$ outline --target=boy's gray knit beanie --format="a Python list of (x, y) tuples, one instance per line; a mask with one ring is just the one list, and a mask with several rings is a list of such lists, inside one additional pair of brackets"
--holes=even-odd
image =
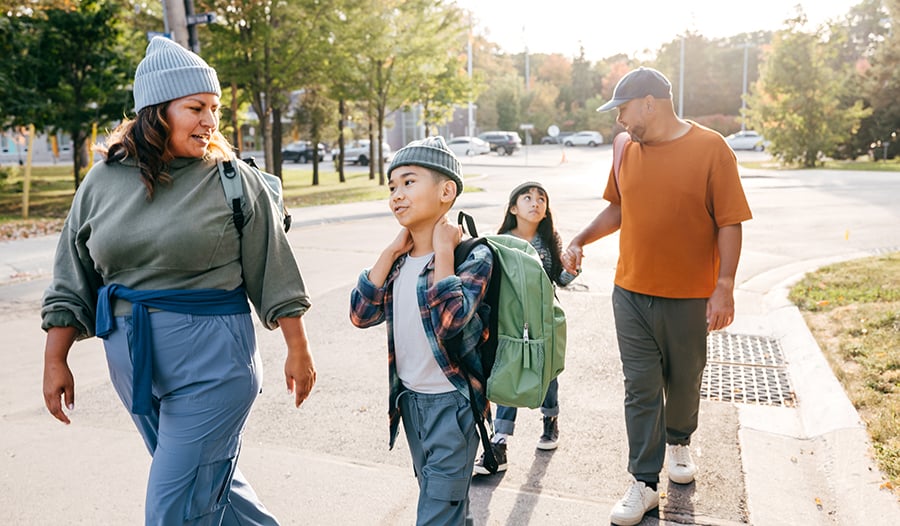
[(435, 170), (447, 176), (455, 182), (457, 189), (457, 196), (462, 193), (463, 187), (461, 167), (458, 160), (441, 136), (435, 136), (412, 142), (395, 153), (388, 169), (388, 178), (394, 169), (400, 166), (416, 165)]
[(213, 93), (220, 96), (221, 90), (216, 71), (207, 64), (202, 58), (173, 41), (163, 37), (156, 36), (150, 41), (144, 58), (137, 67), (134, 80), (133, 91), (136, 113), (146, 107), (197, 93)]

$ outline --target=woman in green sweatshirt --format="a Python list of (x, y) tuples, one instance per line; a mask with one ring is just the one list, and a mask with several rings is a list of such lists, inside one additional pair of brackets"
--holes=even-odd
[(238, 162), (243, 181), (245, 226), (239, 236), (226, 202), (216, 163), (231, 157), (231, 148), (218, 129), (220, 87), (216, 73), (198, 56), (167, 39), (156, 37), (150, 43), (134, 77), (135, 119), (123, 122), (108, 138), (104, 161), (93, 166), (76, 194), (57, 248), (53, 279), (43, 298), (42, 325), (46, 332), (43, 391), (48, 411), (65, 424), (74, 405), (74, 380), (66, 358), (74, 341), (96, 335), (103, 338), (112, 382), (153, 456), (145, 501), (145, 522), (156, 525), (195, 524), (277, 524), (236, 467), (244, 425), (263, 379), (248, 299), (267, 329), (281, 328), (288, 348), (284, 375), (297, 407), (306, 399), (316, 380), (302, 317), (311, 305), (275, 205), (263, 183)]

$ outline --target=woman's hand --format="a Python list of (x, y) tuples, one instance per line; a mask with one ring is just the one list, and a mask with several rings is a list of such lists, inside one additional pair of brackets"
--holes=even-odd
[(289, 394), (293, 392), (295, 407), (299, 407), (308, 397), (316, 382), (316, 372), (312, 356), (309, 350), (309, 343), (305, 333), (305, 328), (301, 317), (285, 317), (278, 320), (286, 342), (288, 350), (284, 368), (286, 384)]
[(77, 336), (77, 330), (72, 327), (53, 327), (48, 332), (45, 348), (43, 380), (43, 393), (45, 404), (49, 412), (57, 419), (66, 424), (70, 424), (70, 420), (63, 409), (63, 403), (70, 412), (74, 409), (74, 377), (67, 363), (67, 355)]

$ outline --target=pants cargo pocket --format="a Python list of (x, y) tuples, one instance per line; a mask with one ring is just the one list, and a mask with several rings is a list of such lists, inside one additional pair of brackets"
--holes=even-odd
[(470, 477), (454, 478), (450, 478), (438, 475), (425, 476), (423, 491), (432, 499), (454, 503), (461, 502), (466, 499), (470, 481)]
[(241, 435), (236, 435), (220, 440), (204, 442), (194, 480), (189, 490), (185, 515), (185, 520), (194, 520), (219, 510), (230, 502), (229, 493), (239, 451), (241, 443)]

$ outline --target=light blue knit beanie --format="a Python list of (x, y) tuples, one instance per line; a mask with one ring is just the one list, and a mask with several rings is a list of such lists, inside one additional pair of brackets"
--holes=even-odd
[(202, 58), (173, 41), (163, 37), (156, 36), (149, 42), (144, 59), (137, 66), (133, 87), (133, 91), (136, 113), (146, 107), (197, 93), (212, 93), (221, 96), (221, 90), (216, 71), (207, 64)]

